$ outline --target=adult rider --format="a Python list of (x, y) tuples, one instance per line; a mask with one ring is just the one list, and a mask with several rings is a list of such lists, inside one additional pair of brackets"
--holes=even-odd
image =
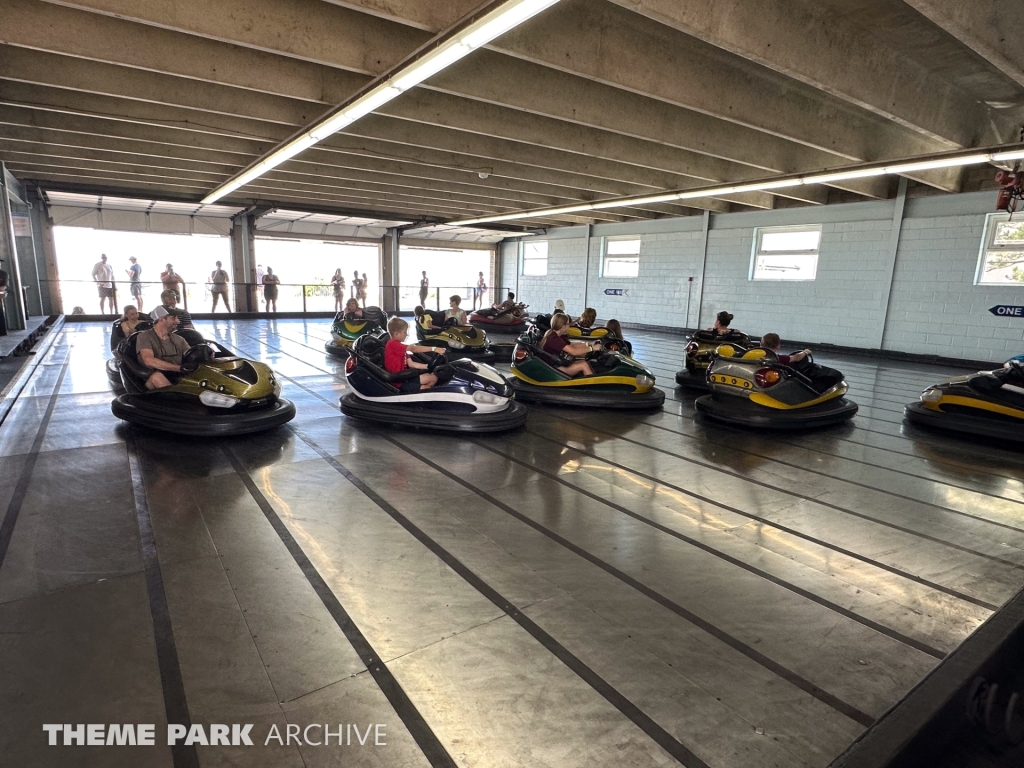
[[(600, 348), (600, 343), (569, 342), (566, 336), (570, 322), (569, 315), (558, 313), (551, 316), (551, 327), (542, 338), (540, 346), (543, 351), (556, 357), (563, 352), (573, 356), (585, 355), (596, 348)], [(586, 360), (578, 360), (568, 365), (557, 367), (570, 376), (593, 374), (593, 369)]]
[(146, 389), (153, 390), (171, 386), (172, 383), (168, 375), (182, 372), (182, 357), (189, 348), (188, 342), (182, 337), (174, 332), (178, 324), (178, 310), (161, 305), (155, 308), (150, 314), (153, 324), (152, 328), (140, 333), (136, 343), (136, 349), (141, 363), (153, 371), (145, 383)]
[(716, 316), (713, 326), (708, 330), (716, 332), (719, 336), (724, 336), (732, 332), (737, 333), (741, 333), (729, 327), (734, 317), (734, 315), (725, 311), (720, 311)]

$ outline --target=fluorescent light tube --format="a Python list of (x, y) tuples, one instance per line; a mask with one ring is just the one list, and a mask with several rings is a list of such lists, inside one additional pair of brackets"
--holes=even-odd
[(319, 121), (298, 137), (287, 143), (246, 171), (213, 190), (202, 202), (209, 204), (247, 184), (281, 163), (377, 109), (480, 47), (558, 2), (560, 0), (510, 0), (458, 32), (452, 37), (418, 59), (381, 78), (378, 85), (349, 104), (345, 105)]
[(984, 163), (989, 161), (991, 155), (983, 154), (972, 155), (915, 162), (889, 166), (885, 168), (886, 173), (895, 174), (901, 174), (952, 167), (957, 167)]
[(462, 34), (459, 39), (465, 45), (471, 49), (482, 47), (501, 35), (529, 19), (554, 4), (558, 0), (524, 0), (511, 7), (505, 6), (492, 18), (485, 18), (479, 26), (475, 25)]
[(870, 168), (868, 169), (855, 169), (847, 171), (809, 175), (804, 177), (804, 184), (826, 184), (841, 181), (882, 176), (886, 174), (885, 168)]
[(391, 85), (401, 91), (408, 90), (441, 71), (458, 61), (470, 52), (470, 49), (460, 43), (456, 42), (449, 45), (441, 47), (420, 59), (390, 81)]

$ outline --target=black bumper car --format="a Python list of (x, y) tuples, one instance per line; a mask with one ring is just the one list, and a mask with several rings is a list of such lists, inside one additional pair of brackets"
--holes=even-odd
[(594, 371), (592, 375), (571, 377), (559, 367), (570, 363), (575, 359), (557, 357), (542, 350), (538, 345), (542, 335), (539, 328), (534, 327), (520, 337), (516, 346), (512, 362), (513, 386), (518, 398), (530, 403), (614, 409), (644, 409), (659, 408), (664, 404), (665, 393), (655, 388), (655, 377), (651, 372), (635, 360), (621, 353), (605, 351), (592, 351), (586, 358)]
[(116, 417), (135, 425), (188, 436), (221, 436), (245, 434), (267, 430), (289, 422), (295, 415), (295, 407), (291, 402), (280, 397), (280, 384), (269, 367), (262, 363), (239, 358), (219, 345), (204, 342), (190, 348), (182, 358), (183, 372), (173, 377), (172, 386), (148, 391), (144, 384), (153, 371), (139, 363), (136, 350), (137, 332), (120, 344), (116, 352), (119, 373), (124, 392), (111, 403), (111, 410)]
[(337, 313), (333, 322), (331, 330), (332, 340), (325, 343), (325, 351), (329, 354), (339, 357), (347, 357), (355, 341), (364, 335), (374, 335), (379, 336), (384, 334), (388, 321), (388, 314), (378, 307), (368, 307), (363, 310), (363, 317), (361, 318), (342, 312)]
[(719, 346), (729, 345), (738, 350), (745, 351), (757, 343), (747, 335), (739, 331), (732, 331), (722, 334), (714, 330), (697, 330), (688, 337), (684, 359), (684, 369), (678, 372), (675, 377), (677, 385), (695, 391), (708, 391), (707, 370)]
[(928, 388), (922, 394), (919, 401), (905, 406), (905, 417), (915, 424), (936, 429), (1013, 443), (1018, 447), (1024, 440), (1024, 364), (1013, 358), (1003, 368), (988, 372), (980, 372), (954, 378)]
[(790, 366), (781, 364), (774, 352), (764, 349), (739, 350), (729, 345), (722, 345), (718, 350), (708, 369), (707, 376), (711, 393), (695, 399), (696, 410), (706, 418), (736, 426), (780, 430), (795, 430), (822, 427), (845, 422), (854, 416), (858, 409), (857, 404), (843, 397), (849, 389), (840, 371), (815, 364), (810, 357)]
[(403, 382), (417, 379), (424, 370), (410, 368), (394, 375), (384, 369), (384, 348), (388, 337), (364, 336), (355, 343), (345, 366), (346, 379), (351, 392), (341, 398), (341, 412), (347, 416), (385, 424), (464, 433), (483, 433), (504, 431), (523, 426), (527, 416), (527, 408), (515, 400), (511, 386), (497, 371), (485, 364), (463, 359), (448, 362), (444, 355), (422, 354), (416, 358), (428, 364), (440, 381), (433, 387), (412, 392), (401, 392)]
[(495, 358), (495, 353), (488, 340), (486, 332), (472, 325), (461, 325), (453, 318), (446, 319), (443, 313), (429, 310), (425, 310), (423, 315), (414, 322), (418, 340), (426, 345), (447, 348), (454, 356), (466, 357), (479, 362), (492, 362)]

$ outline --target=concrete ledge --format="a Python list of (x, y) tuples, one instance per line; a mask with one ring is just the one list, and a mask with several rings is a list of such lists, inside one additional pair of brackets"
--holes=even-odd
[(0, 336), (0, 359), (12, 356), (24, 355), (47, 330), (57, 318), (53, 317), (32, 317), (28, 319), (28, 328), (24, 330), (10, 331), (4, 336)]
[(37, 329), (37, 334), (33, 337), (29, 346), (34, 345), (37, 339), (49, 330), (49, 335), (45, 337), (38, 350), (29, 356), (29, 349), (24, 350), (25, 360), (0, 391), (0, 427), (7, 416), (31, 375), (45, 357), (47, 352), (52, 345), (64, 323), (63, 315), (45, 318)]
[[(1004, 765), (996, 753), (990, 751), (988, 742), (967, 719), (969, 698), (977, 677), (999, 684), (1004, 702), (1012, 690), (1023, 694), (1024, 672), (1021, 661), (1024, 656), (1024, 591), (1018, 593), (997, 611), (902, 699), (885, 713), (843, 753), (831, 763), (829, 768), (913, 768), (968, 765), (956, 758), (951, 763), (943, 760), (952, 748), (988, 756), (995, 761), (984, 765)], [(1002, 754), (1005, 765), (1024, 765), (1024, 748), (1019, 746)]]

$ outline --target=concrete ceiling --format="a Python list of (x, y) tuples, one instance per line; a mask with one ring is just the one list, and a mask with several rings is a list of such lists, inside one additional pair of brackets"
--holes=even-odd
[[(830, 167), (1017, 140), (1024, 115), (1024, 58), (1015, 42), (1024, 39), (1024, 4), (993, 0), (563, 0), (558, 5), (222, 201), (243, 206), (257, 200), (279, 207), (426, 223)], [(0, 0), (0, 157), (18, 178), (48, 188), (195, 201), (468, 13), (479, 0), (32, 0)], [(522, 222), (541, 227), (595, 221), (623, 221), (715, 211), (826, 203), (830, 189), (801, 188), (785, 200), (765, 193), (648, 206)], [(889, 196), (891, 183), (873, 179), (843, 184), (844, 198)], [(914, 180), (948, 192), (960, 188), (958, 170), (922, 173)]]

